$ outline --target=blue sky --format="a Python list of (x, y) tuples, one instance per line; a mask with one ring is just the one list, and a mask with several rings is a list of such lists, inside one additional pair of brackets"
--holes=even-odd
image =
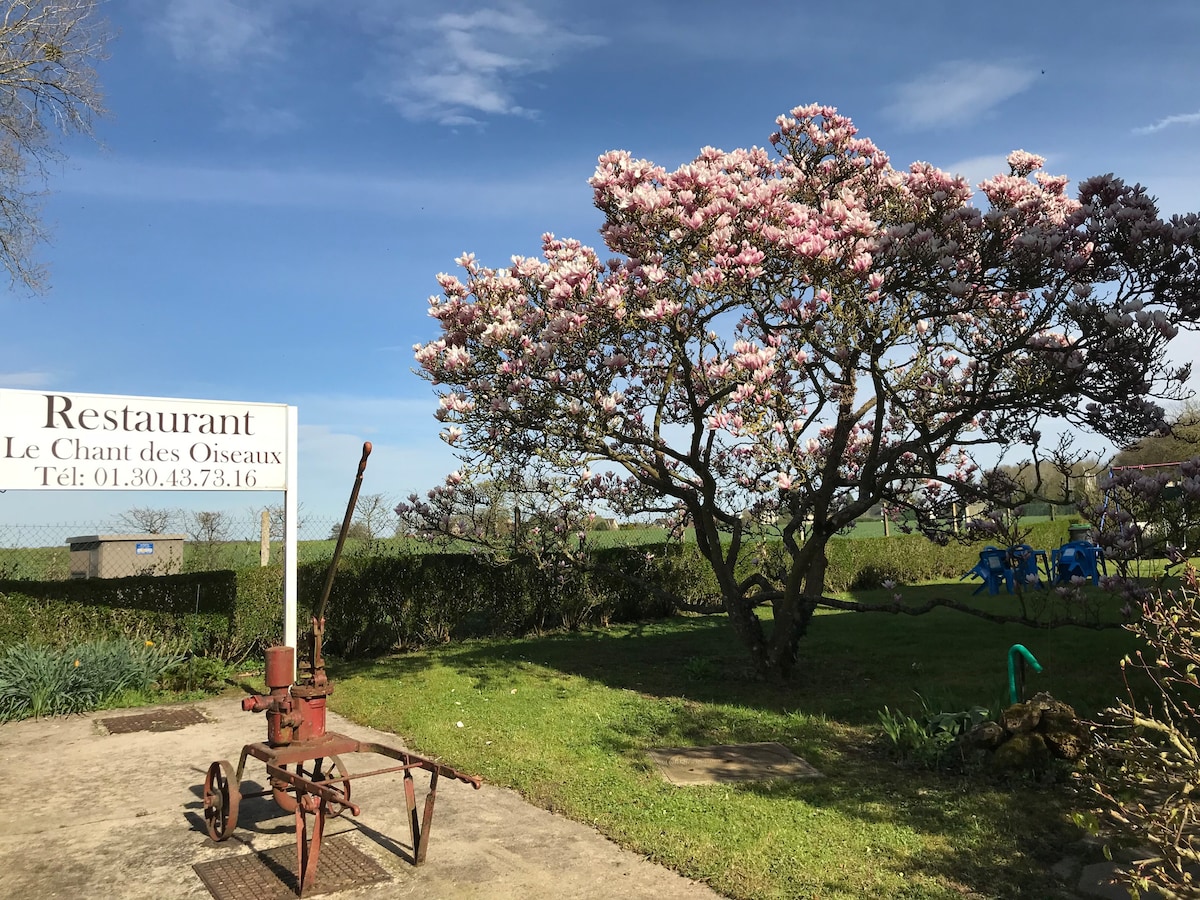
[[(96, 141), (69, 139), (64, 163), (51, 169), (44, 214), (53, 238), (40, 254), (51, 269), (52, 288), (42, 297), (0, 291), (0, 387), (291, 403), (298, 407), (301, 426), (299, 497), (312, 518), (339, 519), (363, 439), (377, 446), (363, 488), (397, 498), (437, 483), (455, 462), (437, 436), (432, 389), (412, 373), (412, 345), (436, 336), (426, 300), (463, 250), (499, 266), (514, 254), (535, 254), (545, 230), (599, 244), (588, 179), (601, 152), (619, 147), (673, 168), (702, 148), (765, 145), (776, 116), (808, 101), (835, 104), (902, 167), (919, 158), (978, 180), (1003, 169), (1003, 156), (1017, 147), (1047, 156), (1049, 170), (1078, 179), (1109, 171), (1147, 186), (1166, 212), (1200, 211), (1200, 4), (1186, 0), (1131, 5), (1113, 0), (1047, 3), (1030, 10), (993, 2), (803, 3), (658, 0), (479, 2), (380, 0), (110, 0), (104, 7), (115, 34), (99, 72), (111, 115), (96, 124)], [(164, 495), (9, 493), (0, 498), (0, 522), (81, 522), (136, 505), (167, 505)], [(243, 509), (255, 495), (207, 497), (201, 502)]]

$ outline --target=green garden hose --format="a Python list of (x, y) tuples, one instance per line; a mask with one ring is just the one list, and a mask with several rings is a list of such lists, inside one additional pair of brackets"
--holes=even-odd
[[(1022, 702), (1022, 691), (1018, 686), (1018, 680), (1022, 681), (1020, 688), (1023, 688), (1023, 666), (1026, 661), (1036, 673), (1042, 672), (1042, 667), (1028, 649), (1021, 644), (1014, 644), (1008, 650), (1008, 672), (1010, 704), (1016, 704)], [(1018, 656), (1021, 656), (1021, 677), (1018, 679)]]

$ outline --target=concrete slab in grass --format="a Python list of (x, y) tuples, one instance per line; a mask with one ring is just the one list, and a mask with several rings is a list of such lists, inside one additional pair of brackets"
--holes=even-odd
[(647, 751), (667, 780), (676, 785), (697, 785), (778, 779), (794, 780), (821, 777), (821, 773), (780, 743), (774, 742), (762, 742), (745, 744), (651, 749)]

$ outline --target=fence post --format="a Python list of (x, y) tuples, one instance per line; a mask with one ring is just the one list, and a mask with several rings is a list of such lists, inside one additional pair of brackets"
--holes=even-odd
[(260, 521), (260, 566), (265, 567), (269, 566), (270, 550), (270, 510), (264, 509), (261, 514)]
[(955, 501), (952, 505), (952, 524), (954, 534), (959, 534), (959, 519), (958, 506)]
[(881, 512), (881, 516), (883, 528), (883, 535), (885, 538), (890, 536), (889, 519), (886, 510)]

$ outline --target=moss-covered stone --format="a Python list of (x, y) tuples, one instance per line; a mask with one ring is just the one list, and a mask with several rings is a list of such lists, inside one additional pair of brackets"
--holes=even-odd
[(997, 771), (1006, 773), (1019, 772), (1042, 772), (1048, 767), (1052, 758), (1051, 752), (1042, 735), (1034, 732), (1021, 732), (1012, 736), (1009, 740), (999, 746), (992, 756), (992, 765)]

